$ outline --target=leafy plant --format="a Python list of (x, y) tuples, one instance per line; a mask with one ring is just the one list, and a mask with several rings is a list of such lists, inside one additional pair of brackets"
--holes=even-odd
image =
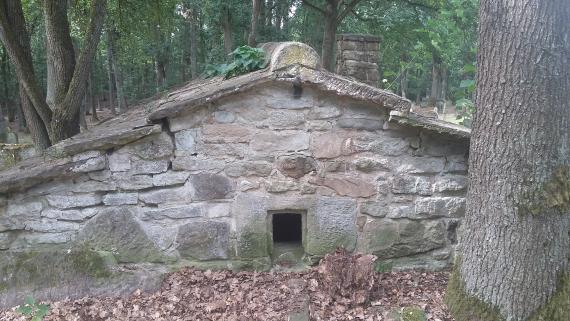
[(233, 60), (230, 64), (209, 65), (206, 67), (205, 74), (207, 78), (222, 75), (226, 79), (227, 79), (261, 69), (266, 67), (265, 52), (259, 48), (253, 48), (245, 45), (237, 48), (231, 54)]
[(26, 316), (31, 317), (31, 321), (40, 321), (49, 313), (50, 306), (46, 304), (41, 304), (35, 301), (32, 296), (26, 296), (25, 303), (18, 308), (17, 311), (19, 313)]

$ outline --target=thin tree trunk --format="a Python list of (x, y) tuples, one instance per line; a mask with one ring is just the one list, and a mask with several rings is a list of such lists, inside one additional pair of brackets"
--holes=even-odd
[(199, 30), (198, 23), (198, 13), (196, 9), (192, 7), (190, 15), (190, 62), (191, 78), (195, 80), (198, 76), (198, 67), (197, 63), (198, 49), (198, 34)]
[(257, 28), (260, 12), (260, 6), (261, 0), (253, 0), (252, 14), (250, 24), (250, 31), (248, 39), (248, 45), (251, 47), (255, 47), (256, 45)]
[(232, 52), (233, 48), (232, 28), (231, 25), (231, 15), (229, 11), (229, 8), (225, 7), (224, 6), (223, 11), (221, 18), (222, 19), (221, 23), (223, 28), (224, 50), (226, 57)]
[(116, 116), (115, 99), (115, 76), (113, 70), (112, 55), (112, 51), (111, 46), (107, 40), (107, 60), (108, 82), (108, 92), (109, 108), (112, 114)]
[(322, 47), (322, 64), (325, 69), (330, 71), (334, 71), (334, 50), (337, 26), (338, 8), (338, 0), (329, 0), (326, 4), (325, 10), (324, 23), (324, 31)]
[(97, 110), (95, 100), (96, 98), (94, 92), (93, 80), (92, 73), (90, 73), (88, 80), (88, 91), (87, 95), (88, 99), (88, 107), (91, 111), (91, 118), (92, 122), (96, 122), (99, 120), (97, 114)]
[[(534, 314), (532, 320), (565, 321), (570, 314), (570, 249), (570, 89), (570, 41), (570, 5), (567, 0), (481, 0), (480, 5), (479, 45), (477, 73), (476, 110), (473, 124), (469, 156), (469, 182), (466, 218), (462, 227), (459, 274), (450, 282), (446, 301), (457, 320), (499, 320), (498, 314), (506, 321), (524, 321)], [(557, 300), (551, 301), (556, 294)]]
[(441, 59), (437, 53), (432, 53), (432, 76), (430, 96), (428, 104), (431, 107), (435, 107), (441, 98), (442, 86), (442, 63)]
[(127, 106), (126, 101), (123, 90), (122, 79), (122, 73), (117, 61), (116, 41), (116, 32), (112, 26), (108, 26), (107, 34), (109, 53), (109, 57), (111, 61), (111, 64), (113, 71), (115, 83), (118, 113), (126, 112)]

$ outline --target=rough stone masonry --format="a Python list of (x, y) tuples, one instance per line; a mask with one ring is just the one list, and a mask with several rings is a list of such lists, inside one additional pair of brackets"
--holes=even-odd
[[(149, 289), (156, 286), (164, 272), (186, 265), (213, 267), (264, 269), (271, 266), (272, 232), (267, 222), (271, 213), (292, 212), (304, 215), (303, 248), (306, 258), (313, 261), (340, 246), (349, 250), (376, 254), (381, 267), (438, 269), (448, 265), (452, 257), (465, 207), (468, 137), (459, 131), (435, 126), (422, 126), (420, 121), (392, 121), (390, 113), (410, 103), (388, 92), (318, 69), (318, 56), (307, 45), (288, 43), (274, 49), (271, 68), (225, 81), (217, 79), (194, 83), (129, 112), (108, 123), (53, 147), (50, 156), (30, 160), (0, 174), (0, 306), (16, 305), (27, 294), (50, 299), (89, 294), (124, 293), (137, 288)], [(293, 86), (302, 86), (302, 94), (293, 96)], [(287, 61), (287, 66), (275, 66), (280, 61)]]

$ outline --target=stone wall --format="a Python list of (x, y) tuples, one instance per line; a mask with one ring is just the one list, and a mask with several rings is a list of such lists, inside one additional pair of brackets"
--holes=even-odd
[[(277, 211), (301, 213), (305, 216), (304, 249), (308, 260), (315, 259), (340, 246), (353, 250), (377, 254), (383, 267), (405, 268), (410, 267), (441, 268), (449, 264), (457, 238), (456, 231), (464, 214), (468, 142), (387, 122), (387, 110), (305, 87), (301, 98), (293, 99), (291, 89), (285, 84), (275, 84), (209, 103), (172, 119), (165, 120), (162, 132), (113, 150), (87, 152), (74, 156), (73, 160), (85, 160), (79, 168), (73, 168), (66, 177), (40, 184), (26, 190), (0, 197), (0, 210), (0, 290), (23, 286), (18, 278), (29, 277), (32, 272), (22, 275), (12, 271), (23, 264), (40, 264), (29, 253), (58, 252), (57, 263), (65, 262), (68, 253), (87, 253), (116, 266), (150, 264), (154, 267), (187, 265), (263, 268), (270, 266), (271, 230), (268, 226), (268, 214)], [(100, 283), (97, 272), (78, 270), (87, 288)], [(19, 294), (0, 295), (0, 306), (14, 303)], [(141, 286), (140, 282), (131, 282), (132, 287)]]
[(380, 37), (369, 35), (347, 34), (337, 35), (337, 65), (336, 73), (352, 77), (357, 79), (361, 82), (377, 87), (379, 79), (378, 65)]

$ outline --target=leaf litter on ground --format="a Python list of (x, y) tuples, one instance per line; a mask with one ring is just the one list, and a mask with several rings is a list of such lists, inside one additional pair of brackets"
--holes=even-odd
[[(127, 297), (87, 297), (75, 300), (49, 302), (51, 308), (44, 321), (142, 321), (287, 321), (290, 313), (308, 307), (311, 321), (359, 320), (370, 321), (399, 321), (393, 314), (405, 307), (415, 307), (423, 311), (429, 321), (453, 321), (443, 301), (450, 271), (434, 272), (420, 271), (388, 272), (376, 273), (361, 266), (371, 264), (369, 256), (357, 255), (341, 258), (331, 255), (327, 264), (327, 256), (319, 266), (302, 272), (205, 271), (187, 267), (168, 275), (159, 290), (153, 293), (144, 293), (139, 290)], [(29, 320), (14, 308), (0, 312), (0, 321)], [(343, 263), (347, 266), (356, 267), (333, 271), (330, 265)], [(334, 273), (345, 274), (335, 278)]]

